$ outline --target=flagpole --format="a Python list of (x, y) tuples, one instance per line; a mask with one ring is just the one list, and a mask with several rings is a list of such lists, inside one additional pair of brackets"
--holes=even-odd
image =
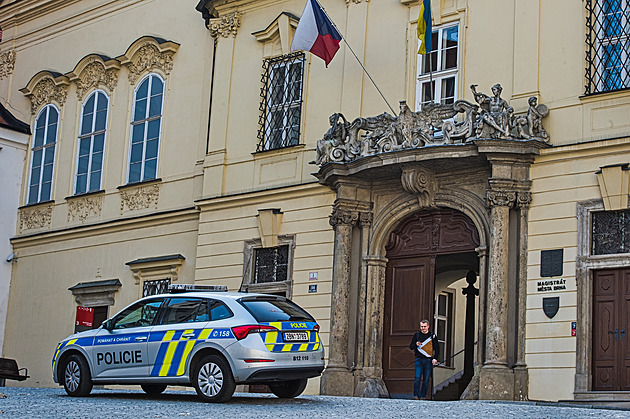
[(321, 4), (316, 0), (320, 7), (324, 13), (328, 18), (332, 24), (339, 33), (341, 37), (362, 68), (381, 96), (394, 115), (396, 115), (396, 113), (383, 94), (361, 61), (355, 53), (346, 39), (342, 33), (328, 14)]

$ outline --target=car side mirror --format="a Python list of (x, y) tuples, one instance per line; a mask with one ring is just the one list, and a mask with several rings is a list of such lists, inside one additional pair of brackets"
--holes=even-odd
[(113, 319), (109, 319), (104, 322), (103, 323), (103, 328), (109, 331), (112, 331), (114, 326), (114, 322)]

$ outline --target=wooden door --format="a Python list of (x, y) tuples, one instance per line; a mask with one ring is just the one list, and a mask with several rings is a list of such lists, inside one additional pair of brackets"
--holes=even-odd
[(630, 348), (628, 331), (630, 312), (630, 269), (615, 269), (613, 270), (594, 271), (593, 292), (593, 313), (592, 330), (593, 336), (592, 349), (592, 391), (630, 391)]
[(419, 330), (419, 322), (423, 319), (432, 319), (433, 308), (434, 278), (434, 257), (414, 257), (408, 258), (391, 260), (386, 271), (385, 294), (383, 378), (390, 394), (409, 394), (413, 392), (414, 367), (414, 353), (409, 347), (411, 338), (415, 332)]

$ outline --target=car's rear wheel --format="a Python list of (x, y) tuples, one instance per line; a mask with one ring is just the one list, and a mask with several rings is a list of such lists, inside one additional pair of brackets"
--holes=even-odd
[(141, 387), (143, 391), (147, 394), (152, 395), (158, 395), (164, 392), (168, 385), (164, 384), (142, 384)]
[(235, 381), (231, 370), (228, 363), (223, 357), (216, 355), (207, 355), (196, 366), (192, 379), (192, 383), (199, 397), (206, 402), (214, 402), (218, 403), (228, 401), (232, 396), (236, 387)]
[(83, 356), (76, 354), (69, 357), (65, 363), (63, 369), (63, 383), (66, 393), (71, 396), (76, 397), (87, 396), (91, 391), (93, 386), (89, 365)]
[(307, 384), (307, 379), (300, 379), (296, 380), (286, 381), (275, 383), (270, 383), (269, 387), (273, 394), (280, 398), (293, 398), (299, 396), (304, 390)]

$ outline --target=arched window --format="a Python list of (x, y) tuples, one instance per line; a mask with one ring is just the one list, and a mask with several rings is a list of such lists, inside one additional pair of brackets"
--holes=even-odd
[(58, 128), (59, 112), (53, 105), (48, 105), (41, 110), (35, 121), (35, 126), (33, 144), (31, 151), (32, 156), (29, 182), (28, 197), (27, 202), (30, 204), (51, 200), (54, 159)]
[(75, 194), (79, 194), (96, 191), (100, 190), (101, 186), (103, 159), (108, 108), (108, 97), (101, 91), (96, 91), (90, 95), (83, 105), (80, 132), (78, 143), (77, 166), (75, 184)]
[(131, 142), (129, 156), (129, 164), (128, 183), (140, 182), (157, 178), (157, 166), (163, 102), (164, 82), (157, 74), (151, 74), (141, 82), (135, 92), (133, 114), (131, 126)]

